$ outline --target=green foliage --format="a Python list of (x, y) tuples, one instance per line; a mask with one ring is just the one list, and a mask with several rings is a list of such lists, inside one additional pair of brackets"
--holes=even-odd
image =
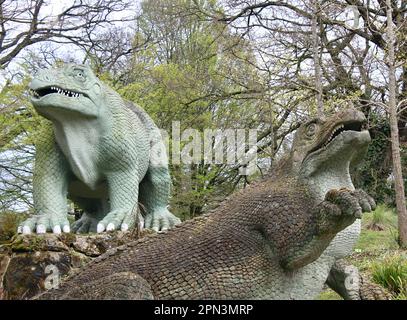
[(353, 172), (354, 184), (368, 192), (378, 203), (385, 203), (394, 207), (395, 196), (391, 181), (388, 181), (392, 166), (391, 160), (390, 129), (387, 119), (372, 114), (370, 121), (370, 130), (372, 141), (369, 146), (367, 153), (362, 162), (355, 172)]
[[(362, 232), (356, 245), (354, 250), (361, 252), (361, 254), (369, 254), (372, 252), (378, 252), (389, 249), (398, 249), (398, 244), (393, 234), (397, 231), (397, 216), (394, 209), (389, 207), (384, 204), (379, 204), (375, 211), (363, 214), (362, 223)], [(381, 232), (376, 228), (372, 228), (372, 226), (376, 226), (375, 223), (378, 223), (381, 227)], [(364, 265), (361, 267), (364, 268), (368, 266)]]
[(341, 296), (329, 288), (321, 292), (315, 300), (343, 300)]
[[(30, 80), (27, 76), (24, 80), (17, 84), (8, 84), (0, 93), (0, 124), (2, 128), (0, 135), (0, 152), (23, 144), (31, 144), (32, 142), (29, 133), (34, 131), (38, 126), (39, 117), (34, 110), (28, 99), (27, 91), (27, 85)], [(19, 141), (14, 140), (18, 137), (20, 137)]]
[(380, 261), (373, 262), (371, 266), (372, 273), (372, 277), (373, 281), (377, 283), (386, 288), (393, 293), (396, 297), (400, 295), (399, 299), (407, 295), (407, 258), (406, 254), (400, 254), (396, 253), (398, 254), (389, 255), (385, 257)]
[(195, 103), (190, 103), (204, 94), (204, 85), (202, 75), (196, 72), (192, 66), (182, 66), (168, 62), (168, 64), (155, 66), (148, 73), (148, 77), (145, 77), (124, 87), (119, 90), (123, 97), (140, 105), (151, 115), (160, 128), (170, 131), (172, 120), (182, 120), (182, 124), (183, 128), (192, 127), (199, 129), (209, 125), (210, 121), (209, 101), (198, 101)]
[(367, 228), (372, 230), (381, 231), (384, 229), (386, 224), (389, 220), (389, 216), (393, 215), (394, 217), (395, 213), (394, 210), (390, 209), (386, 204), (379, 204), (376, 208), (372, 213), (372, 217), (370, 222)]
[(20, 83), (12, 84), (9, 83), (0, 93), (0, 125), (2, 129), (0, 135), (0, 210), (13, 210), (18, 207), (26, 207), (31, 205), (31, 179), (34, 154), (34, 147), (35, 133), (41, 126), (45, 119), (36, 114), (28, 98), (27, 87), (30, 78), (26, 77)]
[[(180, 121), (180, 131), (190, 128), (197, 129), (202, 138), (204, 129), (254, 128), (258, 126), (257, 114), (261, 105), (255, 105), (249, 100), (244, 99), (244, 92), (254, 89), (259, 90), (259, 76), (256, 69), (245, 61), (254, 61), (254, 56), (249, 45), (240, 38), (225, 32), (224, 26), (202, 19), (199, 14), (188, 16), (178, 14), (182, 8), (188, 9), (192, 1), (184, 0), (171, 1), (163, 0), (158, 2), (152, 1), (142, 1), (143, 13), (140, 18), (140, 30), (136, 37), (145, 38), (150, 34), (156, 40), (146, 50), (135, 52), (130, 62), (128, 72), (121, 83), (113, 85), (125, 99), (135, 102), (148, 112), (159, 128), (164, 129), (171, 137), (173, 121)], [(189, 218), (198, 215), (233, 191), (236, 184), (236, 171), (225, 165), (215, 166), (202, 163), (174, 165), (170, 166), (173, 183), (171, 210), (183, 218)], [(216, 1), (199, 3), (200, 6), (215, 6)], [(224, 47), (233, 47), (234, 52), (224, 51)], [(173, 146), (170, 138), (169, 147)], [(181, 142), (181, 148), (186, 142)]]
[(388, 208), (386, 205), (382, 204), (378, 206), (377, 207), (373, 212), (373, 216), (372, 223), (375, 224), (382, 224), (385, 222), (386, 216), (385, 218), (385, 214), (388, 210)]

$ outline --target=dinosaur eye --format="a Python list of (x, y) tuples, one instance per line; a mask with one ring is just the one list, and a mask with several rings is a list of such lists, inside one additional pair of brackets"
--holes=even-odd
[(314, 136), (316, 132), (317, 128), (317, 125), (314, 123), (312, 123), (308, 125), (306, 131), (306, 135), (310, 137)]
[(77, 69), (75, 69), (73, 74), (75, 78), (81, 81), (84, 81), (85, 80), (85, 76), (83, 70)]

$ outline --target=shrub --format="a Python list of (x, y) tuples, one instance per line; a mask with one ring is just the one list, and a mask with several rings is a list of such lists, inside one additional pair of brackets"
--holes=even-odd
[(380, 205), (378, 206), (377, 206), (376, 210), (373, 211), (372, 215), (372, 219), (369, 225), (368, 224), (368, 229), (379, 231), (380, 231), (384, 230), (385, 216), (386, 210), (385, 212), (385, 207), (384, 205)]
[(390, 218), (393, 214), (394, 216), (393, 210), (386, 205), (384, 204), (379, 204), (376, 208), (372, 213), (371, 219), (369, 224), (367, 225), (367, 229), (378, 231), (381, 231), (385, 229), (386, 225), (391, 224)]
[(382, 286), (386, 288), (396, 296), (396, 298), (401, 298), (407, 296), (407, 259), (406, 255), (400, 254), (387, 255), (383, 260), (372, 263), (371, 267), (372, 273), (372, 277), (373, 281)]

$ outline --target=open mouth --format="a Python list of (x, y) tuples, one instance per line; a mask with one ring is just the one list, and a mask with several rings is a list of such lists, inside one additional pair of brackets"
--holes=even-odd
[(38, 99), (50, 94), (60, 94), (69, 97), (77, 98), (85, 95), (82, 93), (64, 89), (60, 88), (56, 86), (48, 86), (50, 87), (46, 87), (34, 90), (32, 89), (29, 90), (31, 96)]
[(350, 120), (340, 124), (337, 126), (332, 130), (330, 135), (320, 144), (314, 149), (310, 152), (313, 152), (319, 149), (321, 149), (325, 148), (338, 136), (344, 132), (354, 131), (359, 132), (361, 132), (367, 129), (367, 122), (365, 121)]

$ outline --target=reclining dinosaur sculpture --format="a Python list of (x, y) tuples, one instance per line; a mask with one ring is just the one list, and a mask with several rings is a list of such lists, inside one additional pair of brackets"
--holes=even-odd
[(35, 215), (22, 223), (18, 231), (27, 234), (35, 230), (38, 234), (50, 231), (55, 233), (70, 232), (70, 226), (67, 217), (67, 196), (86, 211), (74, 224), (72, 230), (83, 233), (119, 229), (126, 230), (134, 224), (138, 201), (142, 204), (146, 211), (145, 226), (157, 230), (165, 230), (181, 221), (167, 210), (171, 181), (169, 176), (166, 150), (159, 130), (145, 111), (133, 104), (124, 100), (113, 90), (101, 82), (86, 65), (67, 64), (60, 68), (43, 70), (30, 83), (31, 102), (39, 114), (50, 120), (37, 137), (35, 165), (33, 183), (33, 195)]
[[(355, 190), (349, 172), (350, 164), (361, 158), (370, 141), (369, 132), (363, 128), (364, 114), (355, 110), (347, 110), (327, 119), (314, 119), (300, 126), (296, 133), (291, 152), (270, 177), (230, 196), (214, 211), (183, 223), (168, 231), (152, 235), (111, 250), (91, 262), (82, 270), (66, 279), (60, 288), (50, 290), (41, 295), (39, 299), (307, 299), (312, 299), (319, 294), (337, 260), (350, 253), (360, 231), (360, 218), (362, 214), (375, 208), (374, 200), (361, 190)], [(333, 281), (340, 290), (342, 285), (348, 291), (343, 294), (356, 299), (361, 291), (357, 288), (356, 297), (346, 285)]]

